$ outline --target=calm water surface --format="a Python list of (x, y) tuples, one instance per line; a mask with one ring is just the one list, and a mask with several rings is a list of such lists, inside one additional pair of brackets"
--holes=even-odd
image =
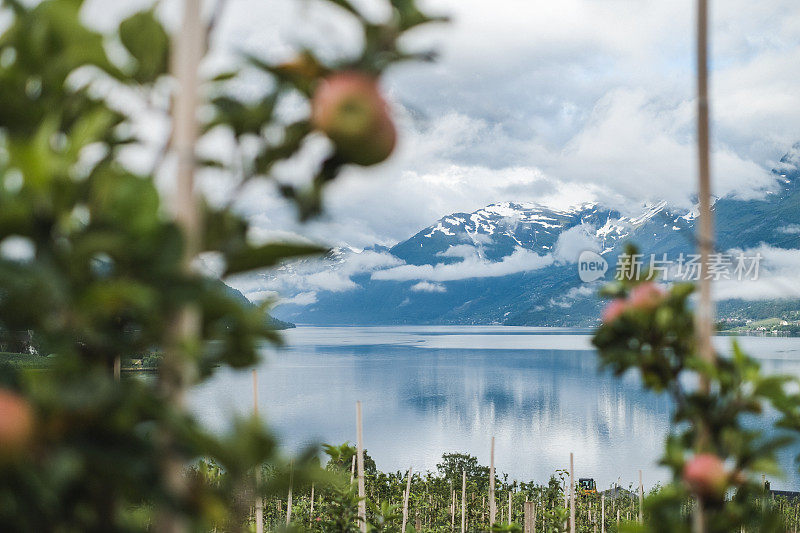
[[(635, 374), (618, 379), (598, 371), (596, 355), (591, 346), (589, 331), (571, 329), (476, 326), (400, 327), (302, 327), (286, 332), (288, 348), (265, 350), (266, 360), (259, 370), (259, 410), (291, 451), (313, 443), (355, 442), (355, 400), (363, 401), (365, 446), (382, 470), (433, 469), (443, 452), (469, 452), (487, 465), (491, 435), (496, 437), (496, 464), (499, 471), (508, 473), (512, 479), (546, 481), (555, 469), (568, 467), (569, 451), (575, 451), (576, 476), (594, 477), (602, 488), (614, 482), (632, 483), (642, 468), (647, 487), (669, 476), (665, 470), (655, 466), (668, 426), (670, 405), (666, 398), (644, 392)], [(223, 371), (191, 393), (190, 404), (199, 418), (213, 430), (224, 431), (235, 414), (249, 414), (252, 407), (252, 382), (250, 372)], [(740, 340), (746, 351), (760, 359), (766, 372), (800, 374), (800, 338), (746, 337)], [(772, 481), (773, 488), (800, 489), (800, 475), (792, 474), (785, 479)], [(730, 338), (716, 338), (720, 350), (729, 350)], [(795, 450), (782, 458), (787, 468), (799, 450)]]

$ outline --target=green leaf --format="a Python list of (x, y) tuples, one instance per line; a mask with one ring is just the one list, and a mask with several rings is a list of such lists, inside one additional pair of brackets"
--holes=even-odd
[(136, 13), (123, 21), (119, 28), (119, 35), (122, 43), (135, 59), (137, 64), (133, 76), (135, 80), (141, 83), (151, 83), (167, 71), (169, 52), (169, 37), (161, 24), (157, 19), (153, 10)]
[(225, 275), (229, 275), (246, 271), (274, 266), (288, 259), (323, 254), (327, 249), (313, 244), (291, 243), (269, 243), (264, 245), (252, 247), (248, 246), (227, 255), (227, 267)]

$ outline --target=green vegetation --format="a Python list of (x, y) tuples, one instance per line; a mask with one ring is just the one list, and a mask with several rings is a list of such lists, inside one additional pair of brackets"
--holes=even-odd
[[(132, 14), (107, 35), (83, 23), (81, 0), (45, 0), (37, 3), (4, 1), (0, 48), (0, 330), (5, 362), (0, 375), (0, 518), (3, 531), (241, 531), (250, 528), (256, 499), (267, 500), (270, 527), (281, 528), (278, 503), (291, 488), (297, 496), (295, 530), (308, 526), (330, 533), (356, 531), (358, 497), (349, 478), (350, 446), (327, 447), (331, 461), (322, 469), (314, 448), (291, 459), (282, 455), (277, 440), (258, 418), (235, 419), (228, 434), (212, 434), (183, 409), (186, 388), (209, 378), (219, 368), (251, 369), (264, 342), (281, 343), (265, 305), (254, 305), (194, 268), (202, 253), (215, 257), (224, 277), (275, 267), (286, 261), (323, 253), (326, 247), (304, 242), (255, 242), (250, 220), (233, 206), (251, 184), (277, 180), (272, 170), (296, 156), (312, 137), (328, 135), (328, 150), (306, 179), (276, 184), (304, 221), (322, 212), (325, 188), (350, 164), (372, 165), (384, 159), (394, 146), (394, 127), (378, 84), (380, 76), (396, 63), (431, 57), (429, 53), (403, 49), (407, 31), (433, 21), (410, 0), (387, 0), (383, 9), (364, 14), (347, 0), (328, 0), (361, 31), (360, 49), (345, 57), (317, 57), (312, 50), (297, 50), (296, 58), (275, 65), (251, 54), (194, 85), (193, 45), (202, 56), (200, 36), (213, 32), (214, 24), (194, 26), (190, 10), (173, 55), (172, 39), (153, 8)], [(779, 472), (776, 456), (800, 434), (800, 383), (794, 378), (762, 375), (757, 363), (735, 347), (734, 357), (713, 363), (698, 357), (688, 300), (692, 287), (677, 285), (668, 294), (653, 286), (633, 282), (610, 285), (604, 293), (616, 301), (593, 338), (603, 364), (620, 374), (636, 370), (649, 390), (670, 395), (676, 408), (662, 461), (675, 479), (646, 498), (644, 531), (687, 532), (696, 521), (709, 533), (737, 531), (784, 532), (798, 510), (785, 502), (766, 502), (759, 475)], [(467, 471), (470, 530), (486, 530), (487, 471), (470, 456), (447, 455), (436, 472), (413, 477), (411, 494), (411, 530), (448, 531), (447, 514), (461, 472)], [(383, 474), (366, 458), (368, 520), (371, 531), (396, 531), (403, 473)], [(516, 488), (514, 521), (523, 497), (539, 502), (545, 531), (559, 531), (564, 524), (563, 471), (543, 486), (497, 480), (498, 516), (502, 519), (504, 497)], [(138, 137), (141, 113), (157, 117), (175, 133), (172, 142), (163, 141), (150, 168), (130, 168), (124, 155), (158, 141)], [(234, 196), (225, 203), (194, 199), (193, 175), (197, 169), (222, 175)], [(158, 372), (154, 379), (116, 379), (114, 364), (138, 359)], [(195, 133), (203, 139), (228, 138), (230, 159), (210, 159), (199, 153)], [(597, 518), (597, 498), (581, 496), (579, 514), (582, 532)], [(162, 198), (155, 178), (180, 176), (173, 206)], [(32, 372), (21, 352), (53, 353), (45, 372)], [(266, 83), (243, 100), (241, 85), (254, 77)], [(288, 120), (282, 102), (310, 111), (310, 115)], [(629, 519), (635, 502), (624, 496), (612, 503)], [(319, 511), (311, 514), (308, 487), (319, 486)], [(764, 432), (768, 411), (782, 433)], [(187, 96), (194, 92), (202, 98), (202, 114)], [(174, 55), (179, 77), (166, 71)], [(118, 96), (130, 98), (134, 105), (121, 105)], [(509, 523), (494, 530), (519, 531)], [(709, 386), (691, 388), (698, 378)]]
[[(217, 435), (202, 427), (184, 408), (185, 391), (222, 368), (248, 368), (257, 364), (263, 343), (281, 343), (277, 321), (266, 319), (270, 302), (254, 306), (197, 267), (201, 257), (212, 257), (223, 279), (278, 266), (289, 260), (324, 253), (327, 247), (312, 243), (256, 240), (248, 217), (235, 207), (253, 184), (276, 185), (303, 221), (323, 212), (325, 190), (346, 167), (361, 160), (335, 138), (305, 179), (280, 184), (272, 171), (322, 135), (309, 116), (285, 113), (287, 105), (306, 109), (329, 77), (344, 72), (363, 72), (375, 87), (367, 105), (380, 105), (379, 77), (394, 64), (429, 58), (431, 54), (403, 49), (404, 33), (432, 21), (410, 0), (385, 0), (382, 21), (366, 16), (346, 0), (327, 2), (361, 32), (360, 50), (348, 49), (348, 55), (317, 57), (313, 50), (298, 49), (282, 64), (246, 52), (212, 73), (197, 66), (206, 52), (201, 36), (211, 37), (224, 9), (199, 12), (198, 3), (185, 2), (186, 13), (172, 36), (162, 22), (160, 4), (134, 13), (106, 33), (87, 23), (82, 0), (3, 1), (0, 41), (0, 351), (22, 353), (32, 351), (54, 355), (44, 373), (23, 369), (39, 359), (7, 355), (0, 376), (0, 519), (3, 531), (163, 531), (242, 530), (250, 505), (233, 497), (247, 490), (268, 496), (283, 491), (280, 484), (260, 483), (253, 477), (254, 468), (285, 463), (270, 430), (256, 420), (235, 420), (230, 434)], [(156, 369), (154, 379), (115, 379), (114, 367), (143, 357), (142, 365)], [(194, 184), (197, 172), (220, 180), (231, 197), (208, 201)], [(202, 456), (227, 473), (211, 485), (186, 472)], [(293, 461), (293, 478), (302, 483), (311, 457), (299, 456)], [(346, 122), (348, 110), (365, 103), (357, 95), (333, 114)], [(223, 138), (226, 148), (218, 159), (200, 149)], [(156, 176), (163, 183), (176, 183), (175, 194), (165, 199), (156, 185)], [(387, 128), (392, 118), (383, 110), (381, 126)], [(151, 123), (173, 136), (152, 134)], [(257, 89), (240, 90), (255, 78)]]
[[(672, 471), (674, 481), (646, 501), (645, 510), (653, 519), (646, 529), (653, 531), (691, 531), (693, 520), (701, 521), (706, 532), (755, 531), (786, 531), (781, 507), (764, 505), (761, 476), (781, 473), (776, 454), (797, 442), (800, 435), (800, 381), (796, 376), (762, 375), (758, 362), (744, 353), (734, 341), (732, 358), (717, 357), (714, 361), (701, 358), (696, 342), (694, 317), (688, 302), (694, 286), (677, 283), (667, 292), (650, 282), (626, 281), (607, 285), (602, 293), (611, 300), (603, 316), (603, 323), (596, 331), (593, 341), (599, 352), (601, 364), (618, 375), (634, 370), (639, 374), (645, 387), (655, 393), (668, 395), (675, 407), (671, 428), (660, 463)], [(691, 513), (686, 513), (686, 502), (693, 498), (698, 502)], [(762, 413), (775, 412), (774, 422)]]
[[(413, 473), (409, 500), (407, 532), (448, 533), (461, 528), (462, 472), (466, 474), (465, 523), (468, 532), (489, 531), (489, 469), (467, 454), (445, 454), (434, 472)], [(346, 444), (338, 447), (328, 446), (329, 461), (306, 480), (292, 483), (292, 503), (289, 530), (298, 532), (357, 531), (356, 522), (358, 497), (355, 479), (351, 479), (351, 459), (356, 450)], [(566, 470), (557, 470), (546, 483), (512, 481), (504, 474), (495, 475), (497, 522), (493, 531), (521, 531), (524, 523), (524, 503), (535, 502), (536, 531), (563, 532), (568, 515), (569, 478)], [(631, 485), (624, 487), (598, 488), (598, 493), (584, 493), (576, 486), (576, 531), (593, 533), (595, 526), (599, 530), (604, 516), (606, 532), (638, 530), (639, 503), (638, 488)], [(406, 479), (406, 472), (380, 472), (365, 450), (365, 492), (367, 500), (367, 517), (371, 531), (400, 532)], [(756, 503), (761, 513), (774, 513), (782, 517), (788, 529), (799, 527), (800, 500), (791, 500), (765, 492), (757, 495)], [(289, 486), (282, 494), (263, 500), (265, 531), (280, 531), (286, 528)], [(657, 485), (645, 493), (648, 508), (643, 515), (645, 526), (651, 530), (660, 530), (653, 522), (657, 517), (648, 509), (655, 500), (672, 497), (670, 488)], [(202, 462), (194, 469), (211, 482), (218, 483), (226, 474), (211, 463)], [(290, 466), (286, 465), (282, 469), (266, 468), (261, 471), (264, 479), (280, 480)], [(681, 515), (690, 520), (694, 503), (689, 496), (681, 503)], [(253, 528), (255, 518), (252, 510), (247, 524)], [(312, 483), (314, 487), (314, 506), (311, 510)], [(243, 499), (252, 498), (252, 494), (241, 494)], [(511, 497), (511, 517), (507, 516)]]
[(785, 299), (781, 300), (750, 301), (738, 300), (730, 300), (719, 303), (719, 315), (726, 318), (717, 323), (717, 330), (728, 333), (767, 334), (774, 334), (792, 336), (800, 335), (800, 301), (793, 299)]
[(46, 368), (51, 364), (51, 360), (49, 358), (36, 354), (22, 353), (0, 352), (0, 369), (4, 366), (19, 369), (39, 369)]

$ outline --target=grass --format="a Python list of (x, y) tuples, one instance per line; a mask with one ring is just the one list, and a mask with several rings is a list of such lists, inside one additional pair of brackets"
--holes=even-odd
[(751, 322), (748, 326), (749, 328), (753, 328), (762, 326), (767, 327), (779, 326), (781, 321), (779, 318), (770, 318)]
[(0, 352), (0, 364), (7, 364), (17, 368), (37, 369), (49, 367), (50, 362), (47, 357), (37, 355), (8, 352)]

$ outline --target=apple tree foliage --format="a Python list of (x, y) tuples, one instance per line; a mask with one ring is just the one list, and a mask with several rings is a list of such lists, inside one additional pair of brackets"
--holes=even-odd
[[(102, 33), (82, 19), (82, 0), (3, 1), (0, 36), (0, 336), (28, 332), (50, 363), (47, 371), (0, 370), (0, 387), (25, 399), (33, 413), (33, 426), (23, 449), (5, 449), (0, 434), (0, 522), (4, 531), (136, 531), (155, 526), (161, 513), (177, 516), (187, 529), (240, 529), (251, 504), (234, 495), (285, 491), (289, 479), (274, 436), (257, 420), (237, 420), (228, 434), (211, 434), (164, 392), (162, 374), (149, 379), (114, 379), (113, 363), (165, 351), (174, 317), (188, 306), (201, 314), (199, 335), (179, 349), (189, 385), (208, 379), (220, 367), (242, 368), (256, 364), (261, 342), (281, 342), (261, 307), (248, 305), (215, 280), (184, 268), (186, 237), (171, 215), (169, 206), (156, 186), (156, 178), (175, 171), (166, 140), (156, 147), (136, 119), (147, 113), (168, 124), (175, 83), (169, 71), (171, 37), (158, 14), (158, 5), (131, 15), (110, 32)], [(274, 166), (295, 157), (312, 135), (319, 136), (309, 118), (287, 121), (280, 108), (289, 99), (305, 107), (324, 77), (340, 71), (357, 71), (376, 78), (397, 62), (427, 58), (429, 54), (407, 52), (399, 43), (405, 32), (433, 20), (418, 9), (413, 0), (386, 0), (388, 17), (380, 22), (367, 17), (346, 0), (328, 0), (361, 27), (361, 52), (354, 56), (322, 61), (311, 49), (298, 51), (297, 59), (276, 65), (255, 55), (243, 55), (233, 68), (202, 80), (201, 136), (221, 135), (229, 140), (235, 157), (223, 160), (197, 156), (200, 170), (216, 170), (240, 192), (253, 183), (274, 180)], [(253, 242), (250, 221), (235, 209), (235, 203), (202, 202), (201, 250), (223, 264), (223, 277), (274, 266), (288, 259), (320, 253), (324, 248), (303, 243)], [(322, 211), (324, 187), (352, 162), (334, 147), (303, 185), (277, 184), (304, 221)], [(262, 95), (242, 97), (235, 84), (254, 73), (266, 79)], [(166, 453), (180, 457), (186, 466), (179, 488), (163, 464)], [(297, 483), (313, 473), (308, 456), (295, 458), (292, 475)], [(280, 474), (253, 487), (254, 466), (273, 465)], [(152, 165), (130, 164), (130, 153), (152, 153)], [(209, 476), (209, 467), (225, 470), (224, 477)], [(165, 451), (160, 434), (172, 435)]]
[[(699, 355), (695, 338), (694, 315), (690, 299), (694, 289), (691, 284), (675, 284), (668, 290), (656, 288), (646, 272), (631, 272), (603, 289), (603, 294), (611, 300), (604, 320), (592, 339), (599, 352), (602, 365), (618, 376), (636, 370), (646, 388), (658, 394), (667, 394), (673, 403), (672, 428), (667, 438), (661, 463), (672, 471), (675, 480), (645, 500), (645, 526), (630, 526), (630, 530), (674, 532), (689, 531), (727, 532), (736, 531), (786, 531), (786, 526), (780, 512), (762, 483), (762, 475), (781, 476), (778, 453), (797, 443), (800, 432), (800, 382), (794, 377), (763, 374), (757, 360), (745, 354), (734, 340), (730, 356), (719, 354), (715, 363), (706, 361)], [(649, 295), (648, 299), (636, 298), (637, 294)], [(685, 504), (694, 501), (690, 509)]]

